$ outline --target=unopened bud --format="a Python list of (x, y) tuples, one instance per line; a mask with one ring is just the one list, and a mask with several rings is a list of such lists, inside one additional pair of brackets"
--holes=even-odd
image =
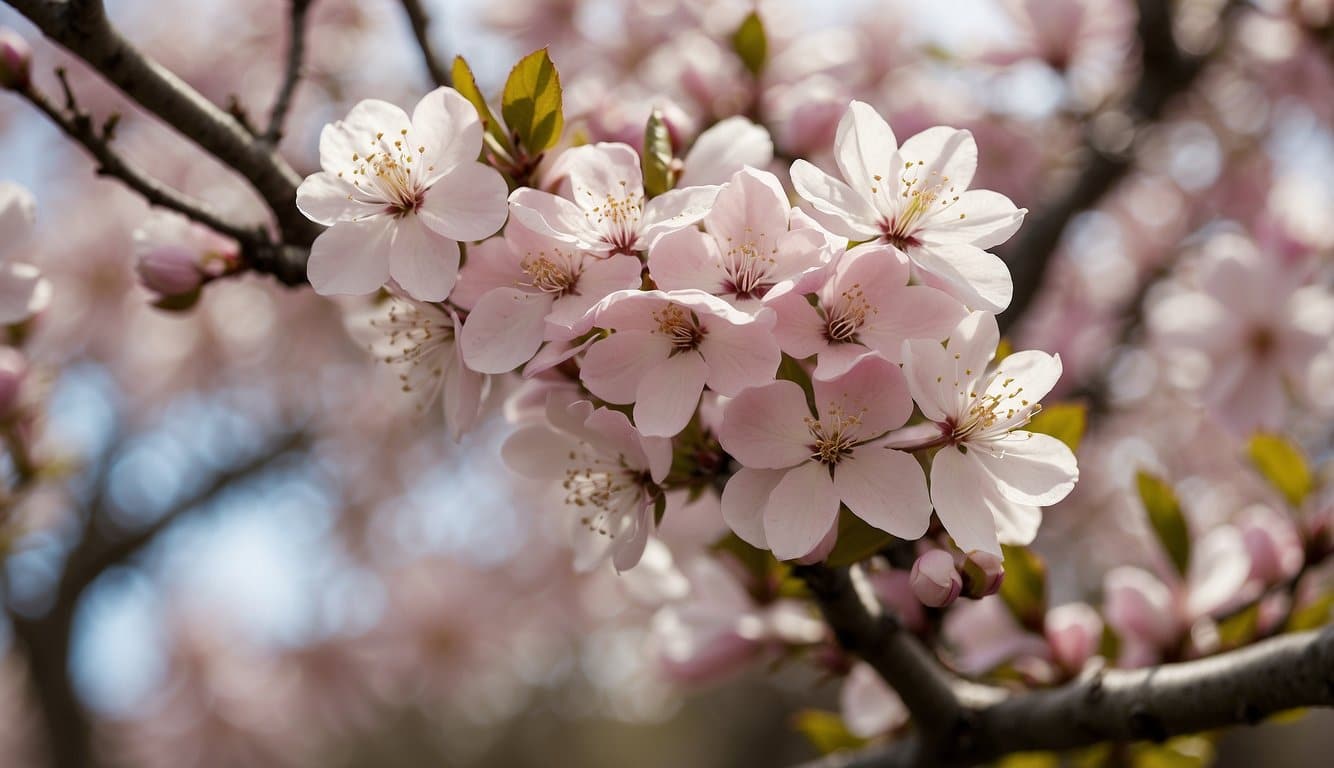
[(196, 261), (196, 253), (190, 249), (179, 245), (165, 244), (142, 252), (136, 265), (136, 270), (144, 286), (164, 297), (178, 296), (188, 294), (199, 288), (203, 281), (203, 275)]
[(1077, 602), (1062, 605), (1050, 610), (1046, 615), (1044, 623), (1044, 634), (1056, 661), (1070, 673), (1079, 672), (1090, 658), (1097, 653), (1101, 645), (1104, 627), (1101, 616), (1089, 605)]
[(910, 575), (910, 585), (913, 593), (922, 604), (932, 607), (946, 607), (959, 597), (963, 586), (963, 581), (954, 564), (953, 558), (949, 553), (942, 550), (930, 550), (917, 558), (912, 567)]
[(0, 346), (0, 418), (8, 417), (14, 412), (18, 404), (21, 387), (28, 371), (28, 365), (25, 356), (16, 348), (5, 346)]
[(0, 87), (13, 90), (21, 90), (27, 88), (30, 82), (30, 74), (32, 50), (27, 41), (15, 31), (6, 27), (0, 27)]
[(996, 593), (1000, 588), (1004, 577), (1003, 563), (1000, 557), (980, 550), (976, 550), (969, 553), (963, 565), (963, 593), (970, 598), (977, 599)]

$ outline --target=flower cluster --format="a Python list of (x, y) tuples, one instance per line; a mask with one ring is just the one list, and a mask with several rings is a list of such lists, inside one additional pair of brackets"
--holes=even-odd
[[(610, 559), (619, 571), (637, 564), (671, 491), (721, 489), (722, 517), (739, 538), (782, 559), (822, 559), (836, 543), (841, 509), (893, 537), (914, 541), (929, 532), (934, 514), (961, 551), (1001, 556), (1000, 544), (1029, 544), (1045, 507), (1068, 495), (1078, 475), (1073, 453), (1057, 439), (1023, 430), (1061, 374), (1060, 357), (1029, 350), (995, 361), (999, 339), (994, 313), (1005, 308), (1012, 291), (1005, 263), (986, 250), (1010, 238), (1025, 215), (1000, 193), (968, 188), (978, 164), (970, 132), (937, 126), (898, 144), (887, 123), (867, 104), (853, 101), (839, 125), (833, 151), (841, 180), (800, 159), (791, 166), (791, 180), (803, 204), (795, 208), (779, 176), (764, 167), (773, 149), (762, 128), (736, 118), (701, 134), (695, 145), (707, 149), (725, 132), (761, 148), (710, 153), (712, 185), (680, 186), (650, 195), (644, 172), (649, 159), (625, 143), (571, 146), (503, 200), (500, 173), (473, 159), (482, 151), (482, 129), (471, 104), (446, 87), (423, 98), (411, 117), (382, 102), (363, 102), (321, 136), (322, 172), (307, 179), (298, 198), (303, 212), (331, 228), (317, 241), (310, 263), (311, 283), (322, 293), (367, 293), (385, 288), (395, 295), (376, 353), (404, 368), (405, 389), (425, 375), (431, 394), (444, 390), (447, 420), (458, 433), (476, 418), (484, 378), (519, 370), (539, 391), (526, 390), (525, 426), (506, 443), (503, 456), (514, 471), (558, 487), (579, 569)], [(470, 242), (461, 271), (457, 241)], [(688, 154), (687, 175), (705, 176)]]

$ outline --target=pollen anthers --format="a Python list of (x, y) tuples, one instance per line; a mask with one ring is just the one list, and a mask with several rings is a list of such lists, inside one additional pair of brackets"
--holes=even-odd
[(385, 363), (406, 366), (398, 375), (403, 392), (413, 392), (424, 376), (433, 387), (443, 378), (445, 357), (439, 353), (442, 346), (454, 343), (456, 331), (448, 315), (443, 312), (425, 309), (416, 304), (394, 302), (384, 319), (371, 319), (370, 326), (387, 334), (387, 344), (391, 351), (380, 359)]
[(879, 310), (871, 305), (859, 283), (855, 283), (840, 292), (832, 303), (825, 307), (826, 339), (832, 343), (855, 342), (858, 331)]
[[(587, 210), (586, 215), (590, 223), (607, 234), (607, 241), (617, 253), (632, 253), (643, 211), (644, 197), (642, 193), (632, 193), (628, 191), (628, 182), (623, 180), (618, 183), (622, 189), (622, 195), (618, 196), (608, 193), (595, 205)], [(597, 201), (597, 197), (592, 191), (584, 191), (591, 200)]]
[[(959, 200), (955, 186), (950, 183), (950, 178), (932, 170), (924, 179), (918, 174), (925, 161), (905, 161), (904, 172), (900, 178), (900, 202), (893, 220), (883, 224), (886, 238), (897, 247), (903, 247), (913, 242), (913, 235), (920, 221), (934, 210), (943, 210)], [(914, 167), (919, 169), (918, 173), (911, 172)], [(965, 214), (960, 214), (960, 218), (964, 218)]]
[(733, 244), (729, 237), (727, 250), (722, 254), (723, 268), (729, 278), (728, 290), (736, 294), (738, 298), (761, 298), (773, 284), (769, 274), (777, 262), (778, 247), (774, 246), (766, 248), (764, 244), (753, 239), (748, 239), (740, 244)]
[(419, 177), (434, 170), (433, 166), (422, 167), (424, 162), (414, 162), (414, 158), (424, 157), (426, 149), (423, 144), (413, 148), (408, 138), (409, 128), (399, 130), (399, 138), (386, 141), (384, 132), (377, 133), (370, 143), (371, 151), (366, 156), (354, 151), (351, 160), (354, 165), (351, 183), (362, 193), (386, 203), (390, 213), (401, 216), (415, 211), (420, 207), (425, 190), (418, 182)]
[(699, 323), (693, 312), (677, 304), (669, 303), (661, 309), (653, 312), (652, 316), (657, 325), (656, 331), (666, 336), (671, 342), (673, 355), (697, 349), (707, 332)]
[(587, 450), (573, 449), (568, 456), (570, 463), (561, 482), (565, 495), (564, 503), (580, 510), (579, 523), (594, 533), (614, 539), (618, 532), (617, 519), (629, 510), (624, 498), (627, 493), (641, 494), (646, 492), (643, 482), (643, 473), (629, 466), (621, 456), (609, 457)]
[(577, 293), (576, 288), (583, 265), (574, 257), (562, 252), (547, 253), (543, 251), (535, 254), (530, 253), (521, 261), (520, 266), (528, 279), (527, 285), (544, 293), (554, 294), (558, 298), (567, 294)]
[(841, 406), (835, 405), (830, 407), (821, 419), (807, 416), (804, 421), (814, 441), (810, 447), (812, 460), (832, 466), (851, 453), (858, 442), (859, 430), (864, 409), (855, 414), (844, 411)]
[(1041, 409), (1041, 405), (1030, 401), (1023, 396), (1023, 386), (1015, 386), (1016, 380), (1013, 376), (1001, 379), (999, 391), (993, 391), (994, 377), (988, 382), (986, 390), (980, 396), (975, 390), (966, 393), (969, 401), (967, 416), (952, 430), (951, 439), (961, 441), (971, 436), (998, 430), (1008, 432), (1023, 426)]

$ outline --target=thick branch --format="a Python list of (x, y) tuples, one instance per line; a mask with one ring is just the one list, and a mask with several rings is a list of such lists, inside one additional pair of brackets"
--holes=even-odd
[(322, 229), (308, 220), (295, 207), (295, 190), (301, 180), (296, 172), (264, 142), (251, 135), (236, 119), (198, 93), (184, 81), (130, 44), (110, 23), (100, 0), (80, 0), (76, 3), (45, 0), (8, 0), (9, 4), (38, 26), (44, 34), (93, 66), (105, 78), (125, 94), (247, 179), (275, 214), (286, 243), (307, 247)]
[[(997, 318), (1002, 334), (1024, 316), (1037, 296), (1068, 224), (1079, 212), (1092, 208), (1122, 180), (1132, 168), (1134, 156), (1130, 148), (1119, 152), (1102, 149), (1091, 124), (1085, 127), (1083, 152), (1087, 157), (1084, 167), (1070, 188), (1035, 215), (1028, 218), (1018, 237), (1007, 246), (1004, 253), (1012, 274), (1014, 293), (1009, 308)], [(1170, 102), (1179, 94), (1190, 88), (1212, 55), (1188, 56), (1182, 53), (1173, 39), (1171, 11), (1173, 4), (1159, 0), (1140, 0), (1138, 30), (1142, 54), (1141, 72), (1127, 103), (1121, 108), (1137, 130), (1146, 124), (1159, 120)], [(1223, 12), (1220, 23), (1234, 12), (1239, 3), (1231, 2)]]
[[(1087, 675), (1065, 686), (1010, 696), (972, 711), (969, 739), (959, 748), (927, 756), (929, 765), (962, 766), (986, 762), (1014, 752), (1074, 749), (1108, 741), (1163, 740), (1173, 736), (1242, 724), (1254, 724), (1275, 713), (1299, 707), (1334, 707), (1334, 629), (1334, 625), (1317, 632), (1290, 634), (1205, 659), (1136, 670), (1108, 670)], [(910, 741), (858, 753), (830, 756), (810, 768), (888, 768), (914, 764), (917, 743)]]
[(269, 145), (274, 146), (280, 141), (283, 135), (283, 126), (291, 106), (295, 91), (300, 79), (302, 63), (304, 58), (308, 10), (315, 0), (291, 0), (289, 26), (289, 41), (285, 71), (278, 92), (271, 110), (268, 125), (261, 138)]
[(432, 82), (437, 86), (451, 86), (450, 73), (436, 51), (429, 37), (430, 18), (420, 0), (402, 0), (402, 4), (410, 22), (414, 36), (421, 50), (425, 64)]

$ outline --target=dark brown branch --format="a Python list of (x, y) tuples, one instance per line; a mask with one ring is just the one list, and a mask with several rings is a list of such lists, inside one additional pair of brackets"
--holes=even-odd
[(432, 82), (437, 86), (451, 86), (451, 76), (443, 61), (435, 50), (429, 36), (430, 19), (420, 0), (402, 0), (402, 4), (409, 19), (414, 36), (422, 53), (425, 64)]
[(45, 35), (88, 63), (122, 92), (248, 180), (273, 212), (287, 244), (300, 247), (309, 245), (322, 229), (305, 218), (295, 206), (295, 191), (302, 178), (266, 143), (254, 137), (234, 118), (175, 75), (129, 43), (109, 21), (101, 0), (80, 0), (76, 2), (53, 2), (49, 0), (6, 0), (9, 4), (35, 24)]
[(276, 146), (283, 136), (283, 127), (301, 76), (301, 69), (304, 58), (308, 11), (315, 0), (291, 0), (289, 24), (289, 40), (285, 71), (271, 110), (268, 125), (261, 137), (263, 141), (272, 146)]
[[(1084, 131), (1083, 152), (1088, 159), (1069, 190), (1026, 220), (1020, 235), (1005, 247), (1003, 255), (1011, 269), (1014, 291), (1010, 306), (997, 318), (1001, 331), (1005, 333), (1026, 314), (1042, 288), (1049, 267), (1071, 220), (1080, 212), (1092, 208), (1126, 176), (1133, 166), (1133, 148), (1116, 151), (1102, 148), (1090, 121)], [(1141, 72), (1128, 101), (1120, 107), (1136, 130), (1160, 119), (1173, 99), (1190, 88), (1215, 52), (1190, 57), (1181, 51), (1173, 38), (1171, 10), (1174, 4), (1160, 0), (1140, 0), (1138, 30), (1142, 60)], [(1222, 12), (1219, 23), (1223, 25), (1236, 11), (1240, 3), (1230, 2)]]
[(987, 762), (1014, 752), (1071, 750), (1103, 742), (1160, 741), (1175, 736), (1235, 725), (1254, 724), (1275, 713), (1295, 708), (1334, 706), (1334, 626), (1318, 631), (1285, 635), (1205, 659), (1136, 670), (1099, 670), (1062, 687), (1012, 695), (972, 710), (967, 738), (956, 748), (926, 755), (927, 763), (915, 762), (920, 746), (913, 740), (852, 754), (833, 755), (809, 768), (888, 768), (907, 765), (964, 766)]

